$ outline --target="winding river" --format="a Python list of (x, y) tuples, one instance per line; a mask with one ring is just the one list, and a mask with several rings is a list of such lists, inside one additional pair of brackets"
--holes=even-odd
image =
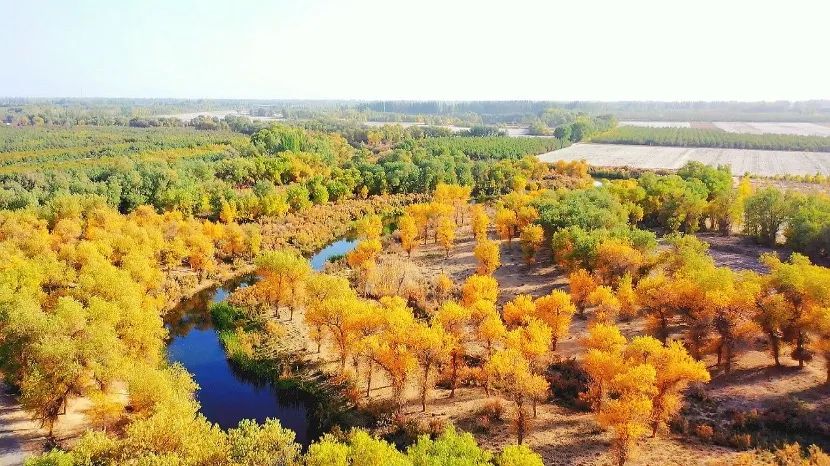
[[(196, 395), (201, 405), (201, 413), (210, 421), (225, 429), (235, 427), (242, 419), (253, 419), (260, 423), (269, 418), (277, 418), (282, 425), (295, 431), (297, 442), (305, 446), (317, 437), (314, 427), (318, 424), (312, 417), (314, 400), (300, 390), (278, 388), (269, 384), (262, 384), (235, 371), (227, 359), (211, 319), (209, 309), (211, 304), (225, 300), (236, 288), (250, 285), (256, 281), (255, 275), (249, 275), (211, 289), (207, 289), (181, 304), (168, 314), (166, 323), (171, 339), (168, 345), (168, 357), (171, 362), (180, 363), (189, 371), (200, 388)], [(354, 249), (356, 241), (341, 239), (330, 244), (309, 259), (313, 270), (321, 270), (329, 259), (342, 255)]]

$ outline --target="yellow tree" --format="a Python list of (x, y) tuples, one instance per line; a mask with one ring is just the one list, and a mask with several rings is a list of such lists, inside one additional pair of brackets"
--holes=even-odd
[(464, 213), (468, 204), (472, 188), (471, 186), (454, 185), (439, 183), (436, 188), (433, 194), (434, 201), (440, 203), (448, 205), (453, 208), (456, 223), (463, 224), (464, 220)]
[(532, 373), (529, 363), (517, 349), (507, 349), (496, 352), (485, 365), (485, 370), (495, 389), (515, 404), (516, 412), (517, 443), (522, 444), (529, 427), (527, 409), (528, 404), (534, 399), (542, 396), (549, 388), (547, 381), (542, 377)]
[(439, 243), (438, 234), (438, 225), (445, 219), (452, 221), (452, 207), (449, 205), (437, 202), (431, 202), (428, 206), (429, 224), (434, 226), (433, 236), (433, 240), (435, 243)]
[(567, 336), (570, 328), (571, 321), (576, 309), (568, 294), (560, 290), (554, 290), (549, 294), (538, 298), (533, 302), (534, 308), (533, 315), (547, 325), (552, 330), (551, 345), (551, 351), (555, 351), (558, 341)]
[[(550, 364), (552, 334), (552, 330), (545, 323), (540, 320), (535, 318), (531, 318), (526, 325), (514, 329), (507, 333), (505, 340), (506, 344), (506, 348), (518, 350), (530, 365), (530, 369), (532, 373), (541, 375), (544, 370)], [(533, 416), (536, 417), (536, 413), (537, 402), (544, 399), (545, 393), (538, 393), (539, 397), (536, 396), (532, 397)]]
[(406, 251), (408, 256), (410, 256), (417, 243), (418, 228), (415, 221), (412, 216), (408, 214), (403, 214), (398, 221), (398, 226), (401, 245), (404, 251)]
[(410, 348), (418, 363), (420, 375), (420, 398), (422, 411), (426, 411), (426, 405), (429, 392), (434, 385), (434, 371), (448, 360), (453, 349), (453, 343), (452, 336), (446, 333), (440, 324), (436, 323), (429, 325), (418, 322), (410, 329)]
[(344, 300), (357, 299), (346, 278), (326, 274), (314, 273), (307, 279), (306, 292), (305, 311), (304, 320), (310, 331), (310, 338), (317, 343), (317, 353), (320, 353), (323, 337), (323, 331), (329, 318), (329, 311), (328, 303)]
[(412, 371), (417, 365), (417, 361), (406, 344), (407, 334), (394, 326), (391, 331), (384, 333), (377, 341), (377, 345), (372, 352), (376, 362), (385, 372), (389, 380), (396, 406), (396, 413), (400, 414), (404, 405), (405, 389)]
[(332, 337), (335, 351), (338, 356), (340, 371), (345, 372), (346, 363), (353, 347), (355, 347), (360, 337), (358, 330), (360, 323), (360, 317), (365, 311), (365, 307), (370, 304), (355, 297), (347, 297), (346, 299), (334, 298), (325, 299), (315, 310), (315, 317), (314, 322), (324, 326)]
[(496, 211), (494, 221), (495, 226), (500, 239), (510, 241), (515, 235), (515, 231), (517, 223), (517, 217), (515, 211), (505, 208), (498, 208)]
[(776, 367), (781, 367), (780, 354), (784, 331), (787, 327), (788, 323), (792, 321), (794, 314), (794, 310), (791, 304), (783, 295), (775, 293), (775, 294), (761, 296), (757, 304), (757, 312), (754, 318), (756, 322), (767, 337), (769, 343), (770, 351)]
[(418, 364), (421, 406), (422, 412), (427, 410), (427, 398), (431, 389), (435, 386), (434, 373), (437, 368), (448, 361), (453, 347), (452, 337), (445, 332), (442, 326), (434, 323), (430, 325), (418, 321), (411, 327), (409, 333), (409, 347)]
[(610, 287), (606, 286), (599, 286), (590, 293), (587, 298), (587, 303), (594, 307), (593, 323), (600, 322), (613, 324), (619, 314), (621, 307), (620, 301), (615, 295)]
[(502, 310), (503, 319), (508, 325), (515, 326), (526, 324), (535, 314), (535, 304), (531, 296), (526, 294), (521, 294), (505, 304)]
[(538, 220), (539, 216), (538, 211), (532, 206), (525, 205), (518, 208), (516, 216), (517, 216), (516, 227), (517, 230), (521, 230), (532, 223)]
[(718, 270), (717, 279), (721, 284), (716, 287), (712, 285), (706, 293), (706, 301), (712, 312), (712, 326), (717, 336), (715, 347), (719, 366), (723, 362), (725, 372), (730, 374), (735, 357), (739, 349), (750, 341), (758, 334), (760, 329), (753, 319), (757, 314), (757, 300), (760, 293), (760, 284), (755, 275), (751, 273), (744, 274), (737, 276), (732, 270), (724, 268)]
[(639, 439), (646, 435), (652, 409), (651, 398), (655, 391), (654, 386), (656, 375), (654, 367), (648, 364), (642, 364), (627, 368), (613, 377), (610, 389), (612, 396), (602, 404), (597, 413), (597, 420), (603, 427), (610, 428), (613, 432), (613, 455), (618, 466), (623, 466), (632, 455)]
[(637, 301), (646, 315), (647, 320), (646, 325), (649, 331), (656, 336), (662, 343), (667, 341), (672, 323), (676, 315), (678, 297), (688, 295), (687, 290), (693, 286), (688, 280), (683, 279), (677, 280), (667, 277), (661, 273), (648, 275), (639, 281), (636, 288)]
[(812, 323), (811, 328), (815, 338), (812, 344), (814, 350), (823, 356), (825, 360), (826, 378), (826, 384), (830, 386), (830, 307), (814, 308), (809, 318)]
[(475, 239), (479, 241), (487, 238), (487, 231), (489, 226), (490, 220), (483, 205), (479, 204), (474, 204), (471, 209), (472, 225), (472, 229)]
[(462, 305), (469, 306), (480, 300), (489, 301), (493, 303), (497, 301), (499, 289), (497, 280), (491, 276), (475, 274), (469, 277), (463, 284), (461, 289), (462, 295)]
[(569, 274), (568, 278), (569, 282), (570, 295), (573, 302), (575, 304), (581, 315), (583, 314), (587, 303), (587, 299), (590, 294), (598, 285), (595, 279), (587, 270), (581, 268)]
[(489, 307), (489, 311), (480, 319), (475, 329), (478, 341), (484, 346), (486, 353), (486, 359), (491, 356), (496, 345), (503, 341), (507, 331), (501, 318), (495, 308)]
[(383, 228), (383, 222), (381, 217), (377, 215), (369, 215), (356, 222), (356, 231), (361, 238), (367, 240), (379, 240), (382, 234)]
[(437, 240), (445, 250), (447, 259), (449, 257), (456, 235), (456, 224), (450, 217), (442, 217), (439, 221), (437, 228), (436, 227)]
[(481, 275), (491, 275), (500, 265), (500, 251), (498, 243), (485, 238), (478, 241), (474, 249), (474, 255), (478, 262), (477, 273)]
[(544, 230), (540, 225), (534, 224), (529, 224), (521, 229), (520, 238), (521, 247), (524, 259), (527, 264), (532, 264), (535, 260), (535, 256), (541, 247), (544, 240)]
[(451, 337), (450, 344), (450, 378), (451, 390), (450, 397), (454, 397), (459, 375), (459, 371), (464, 363), (464, 358), (467, 353), (467, 346), (469, 339), (468, 328), (472, 318), (472, 314), (469, 308), (460, 305), (454, 302), (448, 301), (441, 306), (433, 317), (434, 321), (433, 325), (441, 326)]
[(655, 368), (656, 376), (654, 384), (655, 388), (650, 398), (652, 406), (650, 417), (652, 436), (656, 435), (658, 429), (678, 413), (682, 406), (682, 393), (691, 383), (700, 382), (708, 382), (710, 377), (704, 362), (696, 360), (691, 356), (681, 342), (673, 341), (664, 347), (656, 338), (646, 336), (634, 338), (625, 350), (628, 359), (632, 364), (643, 363), (649, 364)]
[(642, 253), (625, 241), (614, 239), (609, 239), (602, 242), (597, 248), (596, 259), (594, 269), (595, 275), (601, 283), (612, 285), (616, 285), (616, 281), (626, 274), (634, 276), (638, 276), (641, 268), (643, 267), (645, 260)]
[(449, 298), (454, 292), (455, 284), (449, 276), (442, 272), (442, 273), (437, 276), (435, 280), (435, 289), (439, 302), (442, 302)]
[(376, 267), (376, 259), (382, 250), (382, 246), (379, 240), (375, 239), (370, 239), (359, 242), (355, 249), (350, 252), (346, 255), (346, 262), (351, 268), (357, 271), (361, 282), (365, 286), (368, 275)]
[(585, 397), (592, 407), (596, 409), (602, 405), (611, 382), (616, 375), (622, 371), (624, 365), (623, 352), (627, 341), (616, 326), (599, 323), (590, 328), (588, 335), (583, 341), (583, 345), (587, 351), (582, 364), (591, 379)]
[(422, 203), (420, 204), (412, 204), (407, 208), (407, 212), (414, 220), (417, 228), (420, 232), (420, 235), (423, 241), (423, 245), (427, 243), (427, 239), (429, 235), (429, 230), (431, 215), (430, 205)]
[(395, 298), (383, 297), (380, 301), (383, 310), (372, 302), (366, 302), (364, 306), (357, 307), (354, 314), (350, 318), (349, 322), (354, 336), (352, 340), (352, 356), (355, 375), (359, 374), (360, 359), (366, 360), (366, 367), (365, 376), (366, 386), (365, 397), (370, 397), (372, 385), (375, 357), (374, 351), (377, 349), (376, 340), (379, 334), (388, 328), (390, 320), (389, 316), (394, 312), (410, 312), (402, 298)]
[(280, 306), (288, 306), (290, 311), (290, 318), (293, 319), (294, 309), (305, 300), (306, 282), (311, 270), (309, 263), (305, 258), (286, 250), (275, 251), (260, 255), (256, 260), (257, 272), (261, 279), (253, 287), (254, 296), (260, 300), (274, 305), (278, 314)]
[(770, 273), (766, 276), (763, 291), (767, 295), (780, 294), (786, 301), (792, 312), (790, 319), (785, 328), (785, 336), (794, 346), (792, 357), (797, 360), (800, 368), (812, 357), (810, 341), (811, 333), (808, 328), (812, 322), (810, 318), (816, 309), (830, 307), (830, 289), (827, 285), (830, 281), (830, 269), (811, 264), (808, 258), (799, 254), (793, 254), (788, 262), (783, 262), (773, 254), (762, 255), (762, 262), (770, 269)]
[(220, 208), (220, 212), (219, 217), (221, 222), (225, 224), (229, 224), (235, 222), (238, 216), (238, 212), (235, 203), (222, 199)]
[(620, 304), (620, 314), (625, 319), (631, 319), (637, 316), (638, 312), (638, 306), (635, 292), (633, 286), (633, 282), (631, 274), (625, 274), (618, 283), (616, 292), (616, 296)]

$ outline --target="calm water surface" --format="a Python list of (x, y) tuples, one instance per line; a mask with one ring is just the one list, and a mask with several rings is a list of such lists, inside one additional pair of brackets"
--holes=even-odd
[[(235, 427), (242, 419), (253, 419), (260, 423), (269, 418), (279, 419), (282, 425), (295, 431), (299, 443), (306, 445), (313, 440), (315, 422), (310, 417), (314, 401), (298, 390), (278, 389), (267, 384), (263, 385), (236, 372), (227, 359), (211, 320), (209, 310), (210, 304), (223, 301), (236, 288), (251, 285), (257, 278), (252, 275), (225, 284), (218, 288), (205, 290), (179, 306), (167, 316), (167, 325), (171, 338), (168, 347), (168, 357), (170, 361), (182, 364), (191, 374), (200, 388), (196, 395), (206, 418), (224, 428)], [(354, 249), (356, 242), (349, 240), (339, 240), (326, 247), (310, 258), (310, 264), (316, 270), (320, 270), (330, 258), (342, 255)]]

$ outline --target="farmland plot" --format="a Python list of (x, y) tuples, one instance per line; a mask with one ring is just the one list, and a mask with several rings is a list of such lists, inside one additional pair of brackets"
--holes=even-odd
[(621, 121), (617, 123), (620, 126), (652, 127), (655, 128), (671, 128), (675, 127), (680, 128), (688, 128), (692, 127), (690, 122), (680, 121)]
[(539, 155), (540, 160), (546, 162), (584, 160), (594, 166), (627, 166), (636, 168), (659, 169), (677, 169), (690, 161), (697, 161), (713, 166), (730, 164), (734, 174), (750, 173), (762, 176), (769, 176), (790, 174), (811, 175), (818, 173), (830, 176), (830, 153), (790, 151), (779, 151), (711, 148), (666, 147), (610, 144), (575, 144), (569, 147)]
[(732, 133), (761, 134), (781, 134), (811, 136), (830, 136), (830, 127), (820, 124), (805, 122), (713, 122), (714, 126), (725, 131)]

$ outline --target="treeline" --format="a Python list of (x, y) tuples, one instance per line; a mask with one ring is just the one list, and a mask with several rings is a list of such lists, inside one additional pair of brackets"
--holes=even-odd
[(617, 121), (615, 117), (611, 115), (590, 116), (586, 114), (579, 114), (565, 111), (555, 108), (550, 108), (529, 123), (529, 134), (539, 136), (553, 136), (564, 141), (577, 142), (588, 139), (595, 134), (606, 131), (616, 127)]
[(773, 150), (809, 151), (830, 152), (830, 138), (819, 136), (783, 135), (779, 134), (753, 134), (733, 133), (717, 130), (689, 128), (653, 128), (629, 126), (622, 126), (609, 131), (592, 136), (590, 141), (598, 143), (645, 145), (662, 146), (696, 147)]

